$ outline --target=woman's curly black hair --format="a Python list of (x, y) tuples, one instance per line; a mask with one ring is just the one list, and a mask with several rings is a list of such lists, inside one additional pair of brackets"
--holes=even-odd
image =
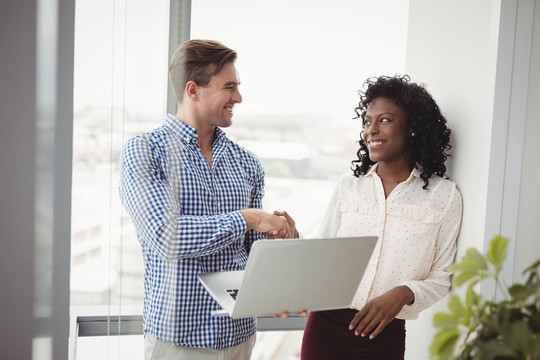
[[(377, 78), (369, 78), (363, 84), (368, 87), (365, 92), (359, 91), (360, 99), (359, 105), (355, 110), (357, 117), (364, 120), (368, 107), (375, 98), (380, 97), (391, 99), (401, 108), (406, 111), (408, 124), (415, 135), (410, 137), (409, 169), (418, 168), (421, 172), (420, 178), (426, 183), (422, 188), (427, 189), (430, 177), (434, 174), (443, 177), (446, 172), (445, 161), (449, 155), (448, 151), (452, 148), (449, 144), (451, 130), (447, 128), (445, 119), (435, 101), (423, 86), (410, 82), (409, 75), (402, 75), (393, 77), (382, 76)], [(352, 161), (352, 169), (355, 176), (365, 175), (374, 162), (369, 158), (369, 152), (361, 133), (359, 143), (360, 147), (357, 153), (358, 159)]]

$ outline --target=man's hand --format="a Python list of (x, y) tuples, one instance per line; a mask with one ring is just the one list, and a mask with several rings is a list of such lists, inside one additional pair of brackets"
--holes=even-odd
[[(272, 213), (275, 215), (284, 217), (286, 219), (288, 224), (292, 230), (292, 234), (287, 238), (299, 238), (299, 233), (296, 228), (295, 226), (295, 222), (293, 219), (286, 211), (282, 210), (276, 210)], [(273, 234), (269, 232), (270, 233), (265, 233), (263, 234), (269, 238), (269, 239), (273, 239), (278, 238), (278, 236), (274, 236)]]
[(246, 221), (248, 230), (254, 230), (264, 234), (268, 234), (273, 237), (277, 237), (286, 238), (291, 237), (294, 233), (294, 229), (290, 227), (289, 223), (285, 217), (269, 213), (259, 209), (244, 209), (240, 210)]
[[(286, 312), (281, 313), (281, 315), (273, 315), (274, 318), (288, 318), (290, 316), (289, 312), (285, 311)], [(308, 311), (305, 311), (305, 310), (295, 314), (298, 316), (303, 317), (309, 316), (308, 315)]]
[(399, 286), (382, 295), (371, 300), (355, 315), (349, 326), (349, 330), (355, 330), (355, 335), (361, 335), (363, 338), (369, 334), (370, 339), (375, 338), (384, 328), (388, 323), (392, 321), (401, 310), (405, 304), (412, 304), (414, 301), (414, 293), (406, 286)]

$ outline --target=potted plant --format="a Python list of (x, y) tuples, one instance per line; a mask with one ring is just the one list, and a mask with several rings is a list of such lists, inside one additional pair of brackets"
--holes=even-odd
[[(487, 256), (482, 255), (474, 248), (468, 249), (462, 260), (451, 267), (454, 272), (453, 284), (456, 287), (467, 286), (463, 298), (455, 294), (450, 296), (448, 304), (449, 311), (435, 314), (433, 322), (437, 332), (430, 347), (431, 359), (443, 360), (450, 359), (499, 360), (522, 359), (540, 360), (540, 259), (523, 271), (526, 278), (525, 284), (516, 283), (509, 287), (504, 285), (500, 275), (503, 262), (506, 257), (508, 239), (497, 235), (491, 240)], [(485, 300), (475, 289), (475, 285), (485, 281), (494, 281), (503, 298), (499, 300)]]

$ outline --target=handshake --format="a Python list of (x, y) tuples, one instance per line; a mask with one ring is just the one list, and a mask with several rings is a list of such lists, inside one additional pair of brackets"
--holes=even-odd
[(247, 226), (247, 230), (254, 230), (262, 233), (270, 239), (283, 238), (298, 238), (299, 234), (295, 226), (295, 222), (286, 211), (277, 210), (272, 213), (269, 213), (263, 210), (257, 209), (244, 209), (240, 211), (246, 220)]
[[(246, 220), (248, 229), (249, 230), (253, 229), (262, 233), (270, 239), (283, 238), (299, 238), (299, 234), (295, 226), (295, 223), (291, 216), (285, 211), (280, 210), (276, 210), (271, 214), (262, 210), (256, 209), (245, 209), (240, 211)], [(285, 311), (280, 314), (274, 315), (274, 318), (288, 318), (290, 315), (288, 311)], [(306, 317), (309, 313), (306, 311), (302, 311), (296, 314), (297, 316)]]

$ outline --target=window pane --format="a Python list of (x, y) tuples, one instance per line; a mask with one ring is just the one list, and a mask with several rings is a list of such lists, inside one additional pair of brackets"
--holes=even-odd
[(144, 340), (143, 335), (130, 335), (128, 336), (113, 336), (109, 337), (105, 336), (87, 337), (81, 337), (77, 339), (77, 344), (75, 358), (79, 360), (114, 359), (119, 360), (144, 360)]
[(123, 142), (131, 136), (158, 126), (163, 121), (166, 105), (168, 54), (168, 0), (149, 1), (140, 0), (121, 1), (99, 0), (77, 0), (76, 5), (74, 107), (72, 227), (71, 306), (89, 306), (110, 304), (142, 304), (143, 294), (142, 262), (140, 248), (131, 222), (121, 207), (118, 196), (118, 160)]

